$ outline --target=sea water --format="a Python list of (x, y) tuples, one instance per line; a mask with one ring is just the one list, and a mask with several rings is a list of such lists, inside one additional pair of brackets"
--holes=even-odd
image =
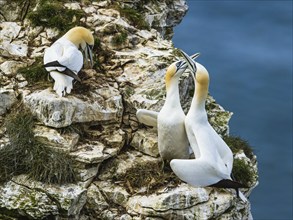
[(248, 140), (253, 147), (258, 159), (259, 175), (259, 184), (250, 197), (252, 212), (254, 219), (292, 219), (292, 1), (268, 1), (264, 0), (252, 1), (234, 1), (188, 0), (189, 10), (182, 22), (175, 29), (173, 40), (175, 47), (182, 49), (190, 55), (197, 52), (201, 53), (198, 61), (206, 67), (210, 74), (210, 93), (225, 109), (235, 113), (230, 122), (230, 133)]

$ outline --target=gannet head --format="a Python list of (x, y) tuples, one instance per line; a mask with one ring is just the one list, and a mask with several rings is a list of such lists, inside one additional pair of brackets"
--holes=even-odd
[(197, 82), (198, 83), (203, 85), (207, 85), (208, 87), (209, 83), (209, 74), (205, 67), (199, 63), (196, 63), (197, 70), (196, 72), (195, 79)]
[(166, 84), (167, 90), (170, 86), (171, 80), (174, 78), (179, 78), (183, 73), (186, 69), (187, 67), (186, 62), (182, 61), (176, 61), (178, 62), (173, 62), (167, 69), (165, 77)]
[[(180, 50), (181, 54), (182, 52), (183, 57), (189, 68), (190, 69), (194, 79), (195, 80), (199, 83), (202, 84), (208, 84), (209, 82), (209, 76), (208, 72), (204, 66), (197, 62), (196, 62), (185, 53), (184, 51)], [(198, 53), (198, 55), (197, 58), (199, 55)]]
[(72, 42), (76, 47), (81, 49), (84, 53), (85, 57), (85, 60), (88, 64), (88, 58), (90, 61), (90, 65), (92, 68), (93, 64), (93, 57), (92, 52), (94, 44), (94, 38), (91, 32), (87, 29), (83, 27), (75, 27), (71, 29), (63, 36)]
[[(171, 79), (174, 78), (179, 78), (184, 72), (187, 69), (188, 65), (186, 61), (182, 61), (180, 60), (173, 63), (169, 66), (167, 70), (165, 80), (166, 78), (166, 84), (167, 88), (169, 87)], [(199, 55), (199, 53), (197, 53), (187, 58), (191, 59), (189, 60), (196, 59)]]

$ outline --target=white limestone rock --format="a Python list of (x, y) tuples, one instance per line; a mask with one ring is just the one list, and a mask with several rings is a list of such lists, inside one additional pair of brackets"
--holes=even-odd
[(134, 134), (133, 138), (131, 142), (131, 146), (132, 146), (139, 151), (145, 154), (149, 155), (153, 157), (158, 157), (159, 155), (157, 137), (157, 131), (154, 129), (138, 129)]
[(112, 202), (118, 205), (124, 206), (128, 200), (128, 199), (130, 196), (130, 195), (126, 190), (125, 188), (120, 186), (117, 184), (105, 181), (97, 181), (92, 184), (96, 185), (106, 198), (107, 200)]
[(126, 153), (120, 154), (114, 159), (104, 166), (101, 170), (98, 177), (99, 179), (104, 180), (118, 179), (122, 176), (126, 176), (125, 175), (129, 170), (133, 169), (137, 166), (143, 167), (147, 165), (150, 166), (151, 164), (156, 165), (162, 161), (158, 158), (154, 158), (150, 156), (144, 155), (137, 151), (127, 151)]
[(13, 181), (10, 181), (0, 187), (1, 198), (0, 199), (0, 208), (8, 212), (17, 213), (21, 216), (25, 216), (29, 218), (36, 219), (42, 219), (49, 216), (55, 215), (76, 216), (76, 218), (79, 214), (86, 201), (86, 190), (76, 185), (70, 184), (61, 186), (53, 185), (48, 185), (38, 182), (32, 180), (28, 181), (27, 177), (25, 175), (21, 175), (14, 178), (13, 177)]
[(53, 127), (57, 128), (69, 126), (73, 123), (90, 122), (101, 122), (105, 121), (112, 122), (117, 122), (121, 121), (122, 117), (122, 112), (123, 108), (121, 95), (116, 91), (112, 90), (108, 90), (107, 98), (106, 100), (98, 93), (92, 93), (92, 100), (84, 100), (74, 97), (75, 96), (58, 97), (58, 95), (50, 91), (50, 88), (42, 91), (37, 91), (25, 97), (24, 98), (24, 102), (44, 125)]
[(211, 96), (208, 96), (207, 100), (206, 101), (206, 106), (208, 117), (209, 122), (213, 127), (218, 134), (222, 136), (226, 136), (229, 135), (229, 122), (233, 114), (233, 113), (226, 110), (220, 105), (216, 103), (215, 99)]
[(17, 102), (17, 93), (12, 89), (0, 88), (0, 115), (2, 115), (6, 113), (8, 109), (10, 109), (11, 108), (13, 104)]
[(96, 216), (99, 216), (102, 211), (108, 209), (110, 206), (107, 202), (100, 190), (95, 184), (91, 184), (88, 189), (87, 192), (87, 202), (85, 206), (85, 208), (91, 212)]
[(142, 195), (137, 195), (130, 197), (127, 203), (127, 210), (129, 214), (136, 215), (141, 215), (150, 217), (155, 216), (160, 217), (164, 219), (168, 219), (170, 217), (177, 219), (184, 219), (183, 216), (185, 215), (189, 216), (189, 212), (194, 212), (199, 219), (206, 219), (207, 214), (205, 210), (201, 207), (203, 203), (207, 202), (210, 197), (209, 195), (210, 191), (209, 189), (199, 188), (195, 188), (190, 186), (186, 184), (181, 184), (181, 185), (165, 193), (160, 194)]
[(74, 150), (76, 145), (77, 144), (79, 140), (79, 136), (77, 133), (73, 132), (61, 134), (56, 130), (48, 127), (42, 126), (36, 126), (34, 129), (35, 137), (42, 143), (49, 147), (53, 147), (63, 151), (65, 151), (69, 152)]
[(28, 51), (28, 46), (26, 42), (24, 41), (14, 41), (10, 43), (11, 42), (5, 41), (0, 44), (0, 50), (3, 50), (2, 55), (9, 57), (27, 57)]
[(215, 219), (224, 215), (230, 219), (247, 219), (249, 212), (245, 211), (247, 208), (245, 204), (235, 207), (235, 195), (228, 190), (214, 190), (211, 188), (202, 188), (192, 187), (187, 184), (183, 183), (182, 184), (172, 189), (167, 190), (166, 192), (147, 195), (135, 195), (129, 198), (126, 207), (128, 213), (132, 215), (142, 216), (151, 218), (153, 215), (163, 219), (170, 219), (168, 218), (177, 219)]
[(18, 23), (14, 22), (1, 22), (0, 25), (0, 36), (1, 42), (0, 47), (1, 55), (9, 57), (26, 57), (28, 52), (28, 48), (27, 41), (20, 40), (16, 40), (21, 30), (21, 26)]
[(21, 28), (21, 27), (18, 23), (14, 22), (1, 22), (0, 25), (0, 38), (2, 41), (6, 41), (10, 42), (16, 38), (20, 32)]
[(58, 207), (46, 194), (46, 193), (40, 190), (35, 190), (18, 184), (14, 182), (10, 181), (0, 187), (0, 195), (1, 193), (0, 202), (0, 209), (5, 211), (7, 213), (11, 213), (11, 215), (17, 217), (24, 216), (35, 219), (41, 219), (46, 217), (51, 214), (52, 215), (58, 215)]
[(78, 185), (82, 187), (82, 188), (86, 188), (89, 187), (98, 173), (98, 172), (100, 165), (101, 164), (93, 164), (93, 166), (91, 167), (87, 167), (83, 169), (79, 168), (77, 168), (77, 171), (79, 180)]
[(147, 5), (144, 15), (145, 15), (145, 19), (151, 27), (156, 29), (165, 38), (171, 39), (173, 32), (172, 28), (181, 22), (182, 19), (186, 13), (188, 9), (188, 7), (185, 0), (175, 0), (171, 2), (167, 1), (161, 1), (160, 4), (151, 4)]
[(69, 154), (73, 157), (78, 161), (83, 163), (90, 164), (96, 164), (100, 163), (109, 158), (115, 155), (113, 154), (115, 153), (111, 154), (106, 152), (106, 146), (100, 142), (96, 141), (91, 141), (91, 142), (79, 145), (75, 151)]
[[(104, 135), (101, 136), (102, 141), (103, 139), (104, 144), (108, 146), (108, 147), (113, 149), (117, 149), (117, 151), (121, 151), (120, 150), (124, 145), (126, 140), (126, 136), (125, 132), (121, 129), (116, 130), (116, 128), (114, 131), (108, 134)], [(109, 152), (112, 150), (108, 149), (108, 153)], [(109, 127), (107, 128), (110, 130), (112, 130)], [(113, 126), (114, 125), (110, 126), (113, 127)]]

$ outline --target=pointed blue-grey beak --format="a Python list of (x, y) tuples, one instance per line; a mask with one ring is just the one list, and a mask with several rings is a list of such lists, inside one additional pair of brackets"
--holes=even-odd
[(197, 70), (195, 61), (193, 60), (196, 59), (200, 54), (201, 53), (197, 53), (193, 55), (190, 58), (184, 51), (180, 50), (179, 50), (183, 56), (183, 58), (185, 61), (185, 65), (189, 67), (193, 75), (194, 76), (195, 76), (196, 70)]
[(85, 60), (87, 64), (90, 60), (90, 65), (91, 69), (93, 66), (93, 54), (92, 56), (93, 45), (86, 44), (86, 47), (84, 53), (85, 51)]
[[(194, 60), (201, 54), (199, 53), (193, 54), (193, 55), (189, 57), (189, 56), (181, 50), (180, 49), (181, 54), (183, 52), (184, 54), (183, 56), (185, 61), (178, 61), (177, 65), (176, 63), (178, 69), (184, 69), (184, 72), (189, 65), (190, 68), (190, 66), (189, 62), (194, 63), (195, 69), (194, 73), (196, 70), (196, 66), (194, 61), (192, 60)], [(191, 69), (192, 71), (193, 73), (193, 69)], [(186, 58), (187, 57), (189, 58)]]

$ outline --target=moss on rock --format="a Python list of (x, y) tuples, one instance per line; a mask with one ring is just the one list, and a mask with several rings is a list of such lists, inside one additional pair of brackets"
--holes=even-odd
[(145, 20), (142, 14), (137, 10), (133, 8), (127, 7), (123, 7), (123, 8), (117, 5), (115, 5), (114, 8), (118, 10), (121, 16), (126, 18), (130, 23), (130, 24), (139, 29), (148, 29), (150, 28), (148, 24)]
[(26, 173), (35, 180), (47, 183), (55, 183), (60, 184), (70, 182), (74, 182), (76, 179), (75, 171), (73, 169), (73, 161), (68, 155), (62, 152), (57, 152), (39, 142), (35, 137), (33, 130), (35, 123), (32, 114), (27, 110), (20, 110), (18, 112), (10, 114), (5, 121), (5, 125), (8, 136), (11, 143), (0, 149), (0, 182), (4, 182), (10, 180), (15, 175)]
[(85, 15), (84, 11), (80, 10), (74, 10), (65, 8), (62, 1), (54, 1), (42, 0), (38, 7), (36, 11), (33, 11), (28, 14), (28, 18), (32, 23), (35, 26), (42, 26), (52, 28), (56, 28), (62, 32), (63, 33), (73, 27), (79, 25), (81, 25), (80, 18)]
[(112, 39), (112, 43), (116, 46), (119, 46), (125, 43), (127, 39), (127, 35), (128, 36), (126, 32), (120, 32), (122, 33), (118, 33), (114, 35)]
[(253, 149), (252, 148), (247, 141), (237, 136), (226, 136), (223, 138), (226, 143), (230, 148), (232, 150), (233, 154), (235, 154), (241, 150), (242, 150), (249, 159), (252, 159), (254, 155), (253, 153)]
[(37, 59), (32, 65), (28, 67), (24, 67), (19, 69), (18, 72), (24, 76), (26, 80), (30, 83), (43, 82), (47, 80), (48, 74), (48, 73), (43, 66), (42, 61), (41, 59)]
[(251, 160), (254, 159), (253, 149), (252, 148), (247, 141), (244, 140), (237, 136), (225, 136), (223, 139), (230, 148), (234, 155), (236, 155), (242, 152), (244, 153), (246, 157), (240, 157), (236, 156), (234, 159), (232, 173), (235, 179), (243, 184), (247, 186), (251, 186), (251, 185), (255, 180), (256, 177), (257, 179), (257, 175), (255, 172), (252, 163), (251, 165)]
[(244, 160), (237, 158), (234, 160), (233, 166), (232, 173), (235, 179), (239, 182), (245, 185), (246, 186), (250, 186), (254, 179), (255, 174), (252, 171), (252, 170), (248, 164)]

